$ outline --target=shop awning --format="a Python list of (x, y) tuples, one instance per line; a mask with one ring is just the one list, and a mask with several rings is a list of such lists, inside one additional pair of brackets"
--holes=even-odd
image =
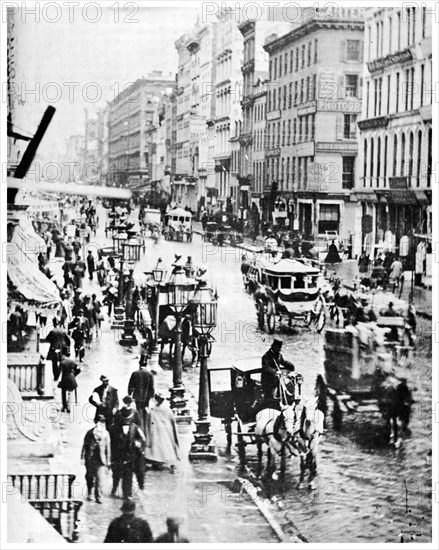
[(356, 192), (352, 194), (352, 197), (356, 200), (360, 202), (363, 201), (363, 202), (376, 203), (378, 202), (378, 198), (376, 194), (377, 193), (372, 192), (366, 193), (368, 192)]
[(395, 189), (391, 190), (381, 191), (381, 195), (385, 197), (388, 202), (392, 204), (407, 205), (417, 205), (418, 202), (414, 193), (410, 190), (402, 190)]
[(420, 205), (427, 205), (431, 204), (431, 200), (430, 200), (425, 192), (420, 190), (414, 190), (413, 192), (415, 195), (417, 200)]
[(55, 307), (60, 301), (59, 291), (56, 285), (44, 274), (39, 269), (37, 261), (37, 255), (42, 249), (41, 245), (45, 242), (32, 231), (34, 230), (21, 223), (15, 227), (13, 236), (7, 248), (7, 271), (8, 277), (14, 288), (14, 296), (19, 302), (21, 296), (24, 302), (28, 302), (32, 306), (38, 308)]

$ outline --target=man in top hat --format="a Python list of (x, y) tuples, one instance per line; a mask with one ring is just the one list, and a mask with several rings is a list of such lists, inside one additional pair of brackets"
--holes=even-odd
[(137, 409), (138, 412), (142, 421), (142, 426), (145, 427), (146, 421), (146, 410), (149, 406), (150, 399), (154, 397), (154, 377), (152, 373), (147, 370), (147, 366), (146, 355), (142, 354), (138, 370), (132, 373), (128, 386), (128, 395), (133, 397), (136, 403)]
[(104, 543), (149, 543), (154, 541), (150, 527), (147, 521), (141, 518), (135, 517), (135, 510), (136, 506), (135, 502), (131, 500), (126, 500), (121, 507), (123, 514), (119, 517), (112, 520), (109, 526), (107, 534)]
[(283, 367), (290, 371), (294, 371), (295, 367), (292, 363), (284, 359), (281, 353), (283, 342), (280, 338), (274, 338), (272, 345), (268, 351), (262, 356), (262, 364), (261, 383), (265, 398), (269, 399), (273, 399), (279, 383), (279, 376), (281, 373), (280, 367)]
[[(120, 481), (122, 481), (123, 498), (130, 498), (132, 494), (133, 475), (135, 473), (140, 491), (144, 488), (145, 464), (144, 455), (145, 435), (142, 429), (134, 420), (134, 415), (125, 415), (121, 414), (115, 421), (111, 431), (111, 449), (113, 473), (113, 481), (112, 496), (115, 497)], [(122, 413), (123, 408), (118, 412)]]
[(104, 415), (107, 429), (108, 429), (113, 425), (114, 417), (119, 407), (118, 390), (109, 385), (109, 378), (102, 374), (100, 378), (102, 384), (94, 389), (92, 394), (89, 399), (90, 404), (96, 407), (95, 422), (99, 415)]

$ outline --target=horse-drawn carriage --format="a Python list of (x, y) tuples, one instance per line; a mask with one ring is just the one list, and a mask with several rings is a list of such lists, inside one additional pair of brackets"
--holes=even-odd
[(175, 208), (166, 214), (165, 221), (164, 235), (166, 240), (173, 240), (182, 242), (186, 239), (187, 242), (191, 242), (193, 234), (192, 223), (192, 213), (181, 208)]
[(324, 280), (319, 270), (311, 266), (293, 259), (283, 259), (274, 264), (267, 262), (260, 266), (260, 283), (254, 294), (257, 310), (258, 324), (262, 331), (266, 325), (269, 333), (273, 333), (276, 326), (276, 315), (281, 323), (283, 317), (287, 318), (290, 327), (293, 320), (301, 320), (307, 327), (314, 321), (318, 332), (324, 329), (326, 318), (325, 301), (321, 289), (324, 285)]
[(413, 402), (411, 392), (404, 378), (399, 378), (395, 372), (394, 355), (387, 350), (385, 337), (388, 327), (381, 327), (376, 323), (358, 323), (355, 327), (351, 325), (345, 328), (328, 328), (325, 332), (324, 354), (324, 375), (318, 375), (316, 382), (316, 393), (320, 403), (319, 408), (326, 414), (328, 410), (328, 398), (332, 403), (332, 419), (334, 429), (341, 430), (344, 415), (351, 413), (381, 413), (386, 422), (387, 434), (394, 444), (398, 445), (398, 421), (405, 430), (409, 422)]
[[(301, 393), (302, 377), (299, 373), (291, 372), (280, 376), (278, 389), (273, 398), (268, 399), (264, 397), (261, 386), (261, 374), (262, 370), (260, 357), (235, 361), (232, 366), (208, 367), (208, 374), (210, 405), (210, 413), (212, 417), (222, 419), (227, 435), (227, 448), (231, 449), (233, 435), (236, 435), (236, 445), (241, 466), (246, 466), (246, 446), (257, 445), (259, 466), (262, 460), (262, 445), (266, 443), (268, 460), (267, 469), (276, 480), (275, 470), (271, 470), (271, 458), (275, 467), (276, 457), (280, 456), (284, 468), (286, 451), (301, 458), (301, 467), (300, 484), (303, 480), (307, 468), (310, 472), (310, 487), (317, 473), (316, 466), (316, 457), (319, 437), (323, 431), (323, 419), (321, 411), (317, 410), (314, 403), (302, 401)], [(233, 433), (234, 423), (237, 429)]]

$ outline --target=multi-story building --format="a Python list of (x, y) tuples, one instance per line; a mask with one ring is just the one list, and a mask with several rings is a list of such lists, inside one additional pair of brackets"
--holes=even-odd
[(269, 35), (283, 35), (296, 26), (292, 23), (285, 21), (282, 10), (278, 9), (262, 11), (263, 17), (257, 20), (247, 19), (240, 23), (238, 27), (243, 37), (243, 63), (241, 69), (243, 77), (242, 104), (242, 132), (239, 138), (240, 144), (240, 163), (238, 179), (240, 185), (239, 204), (240, 215), (243, 219), (248, 219), (249, 210), (251, 210), (251, 219), (254, 231), (258, 229), (261, 213), (262, 183), (264, 179), (264, 149), (266, 82), (268, 78), (268, 57), (263, 48), (264, 43)]
[(356, 175), (358, 146), (356, 120), (361, 111), (364, 25), (363, 10), (358, 8), (329, 10), (304, 9), (301, 25), (284, 35), (268, 42), (264, 47), (269, 54), (269, 87), (267, 96), (266, 129), (266, 165), (265, 218), (280, 227), (292, 226), (306, 236), (316, 238), (328, 231), (336, 231), (341, 238), (347, 239), (354, 224), (355, 204), (350, 201)]
[(360, 131), (359, 170), (361, 174), (355, 189), (359, 205), (356, 229), (355, 249), (357, 254), (362, 250), (374, 254), (373, 246), (394, 250), (402, 256), (412, 257), (411, 253), (421, 239), (428, 239), (431, 234), (432, 114), (432, 28), (431, 13), (425, 6), (420, 9), (411, 6), (407, 7), (368, 9), (365, 26), (365, 65), (364, 76), (365, 88), (361, 119), (358, 123)]
[(212, 88), (215, 78), (216, 24), (202, 24), (198, 21), (191, 32), (179, 38), (176, 44), (179, 57), (179, 63), (177, 79), (177, 116), (176, 147), (177, 157), (175, 174), (172, 179), (173, 201), (194, 211), (206, 206), (206, 197), (214, 187), (214, 181), (212, 141), (212, 127), (215, 110), (215, 99)]
[(83, 174), (84, 156), (85, 148), (85, 135), (72, 135), (65, 140), (64, 166), (67, 168), (63, 172), (65, 181), (74, 183), (83, 180)]
[[(238, 202), (239, 186), (237, 177), (239, 173), (239, 142), (241, 119), (241, 112), (242, 78), (241, 67), (243, 59), (243, 47), (242, 36), (236, 24), (236, 13), (228, 7), (224, 7), (217, 12), (217, 40), (215, 93), (216, 97), (215, 118), (215, 128), (216, 138), (214, 159), (215, 163), (217, 198), (220, 207), (230, 214), (238, 214)], [(234, 171), (231, 170), (232, 142), (234, 157)]]
[(152, 122), (156, 103), (160, 100), (162, 93), (171, 93), (175, 81), (164, 76), (161, 71), (155, 71), (145, 78), (139, 79), (117, 95), (117, 97), (109, 103), (109, 173), (110, 181), (120, 186), (137, 186), (144, 182), (148, 182), (150, 178), (148, 167), (149, 142), (146, 135), (147, 129)]
[(98, 147), (97, 158), (98, 156), (99, 174), (99, 180), (102, 185), (106, 185), (108, 176), (108, 127), (108, 113), (109, 115), (108, 104), (104, 108), (99, 110), (97, 114), (98, 120), (97, 135)]

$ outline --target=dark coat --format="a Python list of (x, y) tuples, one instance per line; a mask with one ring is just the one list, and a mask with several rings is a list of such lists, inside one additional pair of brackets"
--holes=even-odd
[(76, 377), (81, 371), (74, 360), (68, 358), (64, 358), (61, 363), (61, 379), (58, 385), (58, 387), (67, 391), (71, 391), (75, 390), (78, 386), (76, 381)]
[(278, 374), (280, 366), (292, 371), (296, 370), (294, 366), (291, 362), (285, 360), (280, 353), (277, 360), (273, 352), (272, 347), (262, 356), (262, 361), (261, 384), (264, 391), (269, 391), (277, 387), (279, 380)]
[(132, 373), (128, 386), (128, 395), (132, 396), (136, 402), (146, 403), (146, 407), (153, 396), (154, 398), (154, 376), (150, 372), (145, 369), (140, 369)]
[(331, 244), (328, 249), (328, 253), (324, 261), (324, 263), (329, 263), (331, 264), (343, 262), (339, 255), (337, 247), (335, 244)]
[(95, 260), (93, 256), (92, 255), (88, 255), (87, 258), (87, 267), (90, 274), (96, 270), (95, 264)]
[(111, 521), (104, 543), (149, 543), (154, 541), (151, 530), (147, 521), (143, 519), (135, 517), (134, 514), (123, 514), (123, 515)]
[[(62, 352), (66, 352), (66, 348), (70, 348), (70, 339), (64, 330), (56, 328), (51, 330), (45, 339), (50, 345), (49, 351), (47, 357), (48, 360), (56, 359), (56, 350), (60, 350)], [(63, 354), (67, 356), (67, 353)]]
[[(119, 401), (117, 389), (109, 385), (107, 388), (105, 403), (102, 403), (102, 398), (105, 388), (103, 384), (94, 389), (92, 395), (89, 399), (90, 404), (96, 407), (96, 411), (95, 422), (99, 414), (103, 414), (107, 417), (112, 415), (114, 408), (118, 409), (119, 405)], [(101, 401), (102, 404), (97, 404), (93, 399), (93, 394), (96, 393)]]
[(171, 533), (167, 532), (166, 532), (156, 538), (154, 542), (159, 543), (189, 543), (189, 541), (187, 538), (177, 535), (175, 538)]
[[(87, 432), (85, 436), (81, 453), (81, 458), (84, 460), (86, 468), (98, 464), (98, 465), (111, 466), (111, 451), (110, 436), (107, 430), (103, 431), (101, 439), (97, 440), (94, 434), (94, 427)], [(96, 453), (96, 448), (98, 448), (100, 452)]]
[(120, 425), (128, 419), (131, 422), (136, 424), (140, 427), (142, 427), (142, 424), (140, 416), (137, 410), (129, 409), (123, 407), (117, 411), (114, 417), (114, 425)]
[(132, 422), (129, 426), (127, 435), (126, 436), (123, 430), (123, 425), (116, 422), (111, 430), (111, 445), (113, 461), (113, 464), (118, 465), (126, 465), (133, 464), (134, 466), (135, 461), (143, 457), (143, 453), (146, 439), (143, 431), (140, 426)]

